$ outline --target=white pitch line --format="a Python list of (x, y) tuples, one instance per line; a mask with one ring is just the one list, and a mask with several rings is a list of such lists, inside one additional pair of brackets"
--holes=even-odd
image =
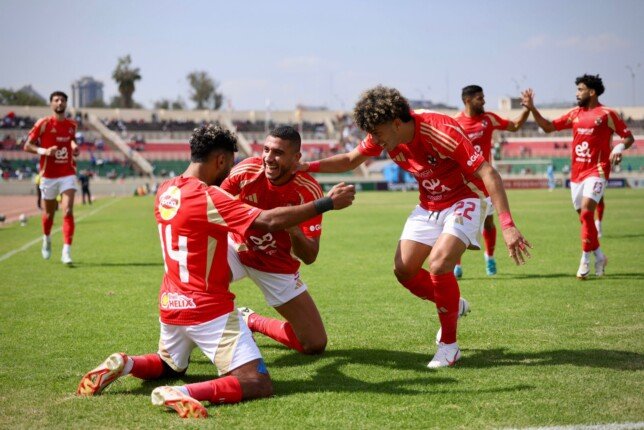
[[(8, 259), (14, 255), (20, 252), (24, 251), (34, 245), (42, 242), (42, 236), (29, 242), (19, 248), (13, 250), (1, 256), (0, 257), (0, 262)], [(116, 198), (111, 201), (107, 203), (85, 215), (76, 219), (76, 222), (80, 222), (85, 219), (97, 213), (107, 207), (110, 206), (120, 200), (120, 198)], [(52, 230), (51, 233), (52, 235), (61, 231), (61, 227)]]
[[(555, 426), (533, 427), (525, 428), (521, 428), (521, 430), (627, 430), (644, 429), (644, 422), (628, 422), (624, 423), (611, 423), (591, 425), (577, 425)], [(510, 430), (518, 430), (516, 429), (507, 429)]]

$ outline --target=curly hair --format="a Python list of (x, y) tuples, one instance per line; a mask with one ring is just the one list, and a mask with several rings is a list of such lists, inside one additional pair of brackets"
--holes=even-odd
[(189, 141), (191, 153), (191, 162), (205, 162), (213, 151), (218, 151), (237, 152), (237, 138), (235, 134), (219, 125), (208, 124), (201, 127), (194, 129)]
[(584, 75), (576, 78), (575, 83), (577, 85), (583, 83), (587, 88), (595, 90), (597, 97), (603, 94), (605, 90), (602, 80), (599, 75), (594, 75), (584, 74)]
[(390, 122), (397, 118), (405, 122), (412, 120), (409, 103), (400, 93), (398, 90), (379, 85), (362, 93), (358, 102), (357, 102), (353, 113), (354, 119), (359, 128), (368, 133), (372, 133), (377, 126)]

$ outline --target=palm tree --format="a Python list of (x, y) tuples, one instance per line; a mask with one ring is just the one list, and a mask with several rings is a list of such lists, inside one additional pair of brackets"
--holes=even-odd
[(127, 56), (119, 58), (116, 69), (112, 72), (112, 77), (118, 85), (118, 90), (121, 95), (122, 107), (127, 108), (132, 108), (134, 104), (132, 96), (135, 90), (135, 82), (141, 79), (141, 76), (139, 72), (140, 68), (131, 68), (131, 64), (132, 60), (129, 54)]
[(215, 110), (219, 109), (223, 101), (223, 95), (217, 91), (219, 83), (210, 77), (208, 73), (204, 71), (193, 71), (187, 75), (187, 79), (193, 91), (189, 98), (196, 103), (196, 109), (211, 108)]

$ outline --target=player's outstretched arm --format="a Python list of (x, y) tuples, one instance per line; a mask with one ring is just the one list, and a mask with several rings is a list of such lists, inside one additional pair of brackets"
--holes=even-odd
[(355, 187), (342, 182), (334, 186), (327, 194), (327, 196), (302, 205), (287, 207), (281, 207), (269, 210), (262, 211), (253, 222), (252, 227), (268, 231), (274, 231), (283, 230), (297, 225), (306, 220), (330, 210), (341, 210), (351, 205), (355, 197)]
[(513, 120), (510, 120), (506, 130), (511, 132), (515, 132), (519, 130), (527, 120), (530, 114), (530, 110), (525, 106), (524, 106), (520, 116)]
[(532, 248), (531, 244), (526, 240), (515, 226), (511, 216), (509, 204), (506, 193), (504, 189), (501, 177), (495, 169), (488, 163), (484, 162), (479, 168), (476, 173), (483, 181), (490, 195), (493, 204), (499, 215), (499, 219), (502, 229), (503, 236), (511, 258), (518, 264), (524, 264), (526, 260), (530, 255), (528, 248)]
[(522, 105), (528, 109), (532, 114), (536, 122), (541, 129), (547, 133), (555, 131), (556, 129), (552, 122), (544, 118), (536, 108), (534, 104), (534, 91), (530, 88), (522, 92)]
[(57, 146), (52, 146), (48, 148), (42, 148), (34, 143), (31, 139), (28, 138), (25, 143), (23, 149), (27, 152), (47, 156), (52, 156), (58, 148)]
[(303, 171), (307, 171), (313, 173), (317, 172), (324, 173), (341, 173), (353, 170), (366, 161), (369, 157), (364, 155), (356, 148), (349, 152), (332, 156), (321, 160), (316, 161), (299, 163), (298, 170)]
[(612, 150), (610, 154), (610, 158), (611, 164), (615, 166), (620, 164), (622, 160), (622, 152), (626, 149), (630, 148), (634, 142), (634, 138), (632, 134), (625, 137), (622, 142), (616, 145)]

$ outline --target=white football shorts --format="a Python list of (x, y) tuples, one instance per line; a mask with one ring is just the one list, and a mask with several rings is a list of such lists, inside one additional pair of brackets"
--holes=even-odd
[(41, 178), (39, 186), (44, 200), (55, 200), (59, 194), (67, 190), (73, 189), (74, 191), (78, 191), (76, 176), (74, 175), (67, 176), (56, 178)]
[(578, 183), (572, 182), (570, 183), (572, 200), (575, 210), (580, 210), (582, 205), (582, 200), (584, 197), (589, 198), (597, 202), (599, 202), (603, 196), (607, 184), (607, 180), (599, 177), (589, 177)]
[(231, 283), (242, 279), (248, 277), (257, 285), (262, 292), (268, 305), (272, 307), (277, 307), (286, 303), (306, 291), (308, 286), (302, 281), (298, 272), (291, 274), (285, 274), (273, 273), (261, 271), (245, 265), (240, 261), (237, 251), (237, 244), (234, 243), (229, 236), (228, 243), (228, 261), (232, 276)]
[(219, 375), (224, 375), (237, 368), (256, 359), (262, 359), (261, 353), (254, 341), (251, 332), (236, 308), (233, 312), (226, 314), (207, 322), (195, 325), (182, 326), (160, 323), (160, 334), (158, 354), (174, 371), (181, 372), (188, 368), (191, 351), (197, 346), (217, 368)]
[(487, 203), (485, 199), (469, 198), (458, 201), (450, 207), (439, 211), (429, 211), (417, 205), (408, 218), (401, 235), (400, 240), (412, 240), (433, 247), (441, 234), (446, 233), (457, 237), (470, 249), (480, 249), (480, 237), (484, 219), (487, 212)]
[(487, 207), (486, 215), (485, 217), (493, 215), (495, 212), (495, 210), (490, 197), (486, 197), (486, 201)]

